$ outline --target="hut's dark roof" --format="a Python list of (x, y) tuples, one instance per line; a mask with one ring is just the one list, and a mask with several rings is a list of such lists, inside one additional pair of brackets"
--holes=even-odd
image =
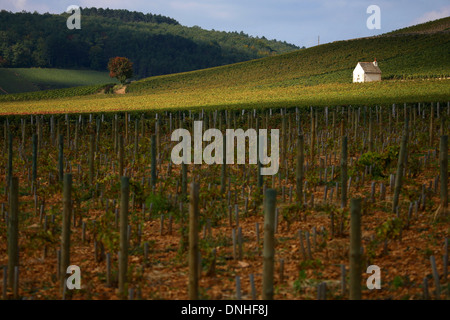
[(381, 74), (381, 71), (379, 67), (374, 65), (373, 62), (359, 62), (359, 63), (363, 69), (365, 73), (380, 74)]

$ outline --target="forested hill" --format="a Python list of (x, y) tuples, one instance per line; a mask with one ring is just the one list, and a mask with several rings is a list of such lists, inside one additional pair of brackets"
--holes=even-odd
[(134, 63), (135, 73), (138, 77), (143, 77), (188, 71), (239, 62), (293, 51), (300, 48), (288, 43), (250, 36), (242, 32), (234, 32), (208, 31), (195, 26), (191, 27), (182, 26), (175, 20), (164, 16), (119, 10), (88, 8), (81, 9), (81, 30), (69, 30), (66, 26), (67, 14), (12, 13), (2, 10), (0, 14), (0, 67), (35, 67), (88, 69), (105, 71), (110, 57), (119, 56), (128, 57)]
[(83, 8), (82, 11), (83, 16), (93, 16), (118, 19), (123, 22), (137, 22), (160, 23), (164, 23), (176, 25), (179, 25), (179, 22), (169, 17), (149, 13), (145, 14), (141, 12), (130, 11), (123, 9), (108, 9), (98, 8), (92, 7), (94, 8)]

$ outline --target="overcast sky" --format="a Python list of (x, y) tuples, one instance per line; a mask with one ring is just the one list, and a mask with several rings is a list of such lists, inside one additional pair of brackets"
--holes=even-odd
[[(309, 47), (317, 44), (319, 35), (321, 43), (374, 35), (383, 33), (415, 24), (444, 17), (450, 16), (450, 0), (290, 0), (134, 0), (0, 0), (0, 9), (16, 12), (20, 11), (60, 13), (66, 10), (69, 5), (78, 5), (82, 7), (98, 7), (120, 9), (165, 15), (178, 20), (182, 25), (191, 26), (197, 25), (203, 28), (228, 31), (243, 31), (250, 35), (285, 41), (301, 46)], [(365, 24), (370, 15), (366, 11), (370, 5), (376, 5), (380, 7), (381, 13), (381, 29), (369, 30)]]

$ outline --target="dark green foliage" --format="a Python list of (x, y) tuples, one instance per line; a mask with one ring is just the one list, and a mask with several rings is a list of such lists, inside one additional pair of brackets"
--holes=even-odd
[(395, 289), (397, 289), (403, 286), (404, 285), (404, 281), (402, 277), (400, 276), (396, 276), (393, 281), (392, 283)]
[(162, 195), (155, 193), (154, 194), (150, 194), (145, 200), (146, 208), (150, 208), (150, 206), (152, 207), (151, 212), (152, 217), (156, 217), (162, 214), (167, 214), (171, 213), (175, 220), (177, 221), (180, 217), (179, 212), (178, 210), (173, 210), (175, 209), (171, 203), (167, 200), (167, 198)]
[(388, 240), (398, 238), (401, 232), (403, 225), (402, 220), (398, 218), (391, 218), (386, 221), (377, 227), (376, 230), (377, 237), (382, 240)]
[(102, 243), (105, 249), (109, 252), (117, 252), (119, 248), (119, 233), (116, 229), (111, 227), (114, 222), (114, 213), (111, 211), (107, 211), (96, 220), (96, 240), (100, 243)]
[(381, 153), (373, 152), (369, 152), (362, 154), (358, 160), (357, 165), (358, 169), (362, 171), (365, 170), (365, 167), (372, 167), (371, 171), (373, 177), (384, 177), (386, 169), (393, 163), (395, 163), (396, 158), (398, 158), (399, 146), (390, 146), (386, 148), (385, 152)]
[(83, 8), (82, 11), (83, 16), (93, 16), (100, 17), (117, 19), (123, 22), (138, 22), (159, 23), (157, 24), (163, 23), (175, 25), (179, 25), (179, 22), (174, 19), (160, 15), (156, 15), (149, 13), (145, 14), (141, 12), (131, 11), (126, 10), (122, 9), (96, 8)]
[(295, 292), (300, 294), (301, 293), (302, 293), (303, 286), (307, 284), (307, 275), (305, 270), (301, 270), (300, 269), (298, 278), (294, 281), (293, 286)]
[(106, 70), (108, 59), (117, 56), (125, 56), (134, 62), (134, 73), (139, 77), (180, 72), (228, 64), (295, 50), (299, 47), (278, 41), (270, 41), (264, 38), (253, 38), (243, 33), (231, 32), (207, 31), (195, 26), (190, 28), (180, 25), (173, 19), (156, 15), (110, 9), (82, 8), (81, 30), (70, 30), (66, 28), (66, 20), (69, 15), (65, 13), (60, 15), (50, 14), (0, 12), (0, 55), (3, 66), (8, 67), (88, 68), (96, 70)]

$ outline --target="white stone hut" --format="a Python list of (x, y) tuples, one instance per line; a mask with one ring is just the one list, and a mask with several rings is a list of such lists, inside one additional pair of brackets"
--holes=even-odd
[(374, 62), (358, 62), (358, 63), (353, 72), (353, 83), (369, 82), (376, 81), (381, 81), (381, 71), (376, 60), (376, 58)]

